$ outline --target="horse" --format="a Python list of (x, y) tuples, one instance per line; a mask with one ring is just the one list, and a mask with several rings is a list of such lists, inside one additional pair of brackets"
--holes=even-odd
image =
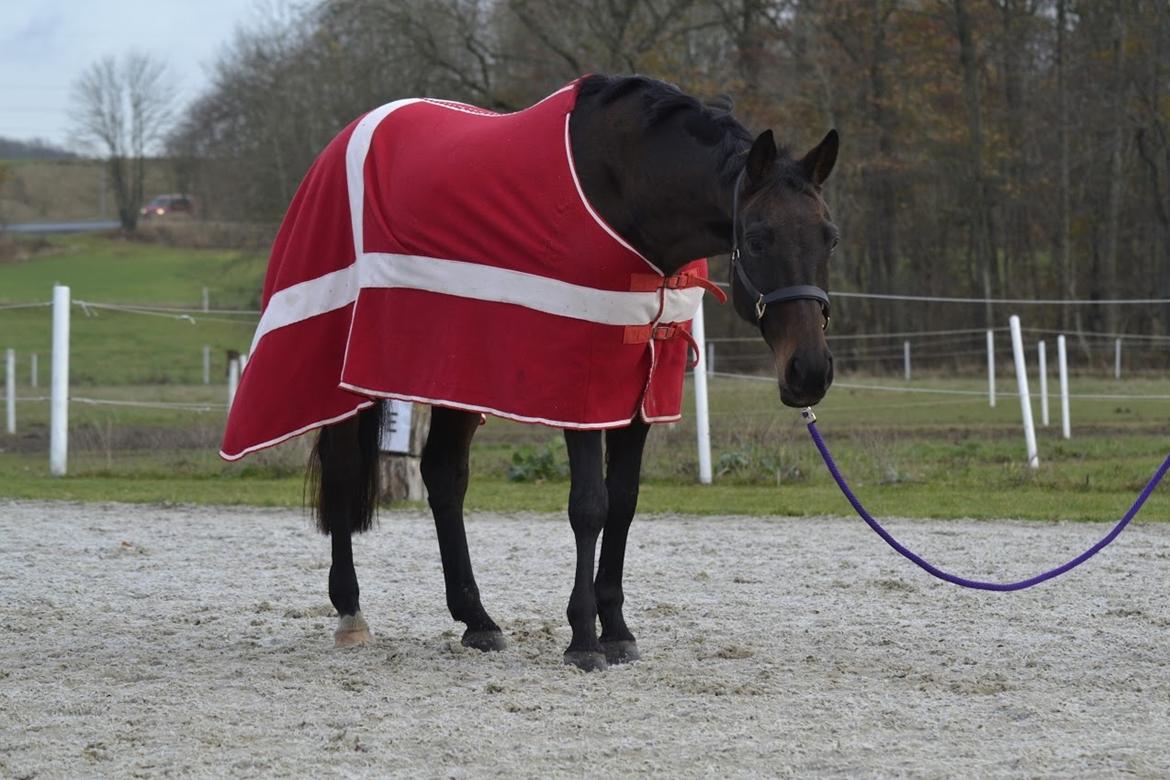
[[(619, 236), (669, 276), (695, 259), (731, 253), (732, 302), (737, 315), (758, 328), (772, 354), (780, 399), (787, 407), (813, 406), (823, 398), (833, 379), (833, 357), (826, 343), (828, 263), (839, 236), (821, 192), (838, 156), (839, 136), (834, 129), (801, 158), (778, 146), (771, 129), (754, 136), (732, 115), (729, 99), (706, 104), (670, 85), (644, 77), (595, 75), (582, 79), (568, 122), (568, 139), (583, 196)], [(566, 614), (573, 633), (563, 661), (588, 672), (640, 659), (637, 643), (623, 616), (624, 560), (628, 531), (636, 511), (643, 451), (650, 425), (635, 412), (627, 424), (605, 430), (563, 430), (570, 468), (568, 515), (576, 546), (575, 572)], [(371, 642), (372, 632), (361, 611), (350, 536), (369, 530), (375, 513), (381, 404), (373, 404), (351, 417), (320, 428), (310, 458), (318, 529), (331, 538), (332, 562), (328, 579), (329, 597), (338, 614), (337, 647)], [(505, 636), (484, 607), (474, 574), (464, 527), (464, 499), (469, 483), (469, 451), (482, 415), (472, 410), (434, 406), (420, 467), (437, 532), (448, 606), (452, 618), (466, 626), (460, 643), (484, 652), (505, 649)]]

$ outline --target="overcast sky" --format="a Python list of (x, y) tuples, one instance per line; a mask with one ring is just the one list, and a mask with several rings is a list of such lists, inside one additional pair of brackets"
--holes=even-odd
[(118, 55), (135, 49), (167, 59), (177, 93), (184, 100), (198, 94), (207, 82), (207, 72), (221, 46), (229, 41), (236, 26), (254, 20), (257, 14), (258, 0), (18, 0), (0, 0), (0, 136), (24, 139), (39, 137), (61, 145), (70, 145), (69, 97), (71, 84), (90, 63), (108, 54)]

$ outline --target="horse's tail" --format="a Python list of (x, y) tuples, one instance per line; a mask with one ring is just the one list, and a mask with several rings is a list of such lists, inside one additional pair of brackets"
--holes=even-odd
[(306, 499), (312, 502), (319, 530), (324, 534), (364, 532), (372, 526), (378, 498), (378, 460), (383, 404), (377, 402), (349, 419), (321, 428), (310, 456), (306, 480)]

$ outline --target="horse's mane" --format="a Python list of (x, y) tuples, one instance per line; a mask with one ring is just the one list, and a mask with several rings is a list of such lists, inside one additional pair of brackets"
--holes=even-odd
[(737, 175), (742, 166), (741, 157), (752, 141), (753, 136), (732, 114), (733, 102), (729, 96), (722, 95), (705, 103), (683, 92), (677, 86), (644, 76), (621, 76), (591, 75), (582, 82), (579, 93), (580, 97), (595, 97), (601, 106), (612, 104), (622, 98), (636, 94), (641, 96), (641, 115), (648, 128), (660, 127), (671, 121), (678, 121), (688, 133), (702, 144), (717, 147), (723, 161), (722, 173), (730, 177)]

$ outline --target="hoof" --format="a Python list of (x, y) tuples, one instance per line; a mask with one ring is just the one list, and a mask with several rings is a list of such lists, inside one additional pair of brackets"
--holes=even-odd
[(564, 655), (564, 663), (578, 668), (585, 672), (600, 671), (606, 670), (608, 667), (605, 654), (597, 651), (575, 650), (567, 650)]
[(611, 641), (602, 641), (602, 646), (606, 659), (609, 664), (617, 664), (628, 663), (640, 660), (641, 657), (636, 644), (636, 640), (613, 640)]
[(500, 630), (481, 630), (473, 631), (469, 629), (464, 634), (460, 643), (464, 646), (485, 652), (505, 650), (507, 646), (506, 639)]
[(372, 642), (373, 638), (368, 626), (360, 611), (353, 615), (341, 616), (338, 627), (335, 633), (335, 647), (361, 646)]

